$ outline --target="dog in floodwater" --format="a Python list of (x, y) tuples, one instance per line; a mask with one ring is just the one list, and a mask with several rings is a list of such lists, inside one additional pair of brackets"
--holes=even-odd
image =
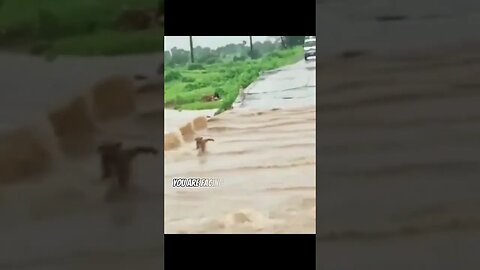
[(196, 150), (198, 150), (198, 155), (201, 155), (205, 153), (206, 151), (206, 146), (207, 142), (212, 141), (213, 143), (214, 139), (211, 138), (205, 139), (202, 137), (197, 137), (196, 139), (195, 137), (196, 145)]
[(120, 188), (126, 190), (129, 186), (131, 175), (131, 162), (140, 154), (150, 154), (157, 155), (158, 151), (156, 148), (148, 146), (140, 146), (122, 149), (122, 142), (114, 142), (100, 145), (97, 149), (101, 157), (101, 161), (102, 179), (106, 179), (113, 176), (115, 177)]

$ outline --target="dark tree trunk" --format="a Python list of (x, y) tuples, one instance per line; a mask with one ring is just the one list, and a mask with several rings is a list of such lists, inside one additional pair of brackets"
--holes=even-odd
[(248, 37), (250, 38), (250, 51), (253, 52), (253, 47), (252, 36)]
[(287, 47), (283, 36), (280, 36), (281, 41), (283, 48), (286, 48)]

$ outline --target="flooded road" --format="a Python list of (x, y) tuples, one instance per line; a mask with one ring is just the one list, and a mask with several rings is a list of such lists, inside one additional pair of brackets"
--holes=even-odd
[[(244, 100), (240, 97), (234, 105), (233, 109), (212, 118), (207, 122), (207, 128), (196, 130), (195, 135), (216, 140), (207, 144), (207, 154), (198, 156), (193, 141), (187, 140), (179, 147), (165, 152), (165, 233), (315, 233), (315, 61), (301, 62), (263, 74), (259, 80), (245, 89)], [(219, 180), (219, 186), (197, 188), (173, 187), (171, 182), (173, 177), (195, 177)]]
[(366, 0), (362, 1), (348, 0), (317, 0), (316, 21), (317, 36), (321, 37), (317, 51), (319, 58), (330, 57), (348, 50), (360, 50), (379, 54), (406, 53), (418, 50), (428, 50), (433, 48), (448, 47), (480, 40), (480, 33), (476, 27), (480, 21), (480, 2), (473, 0), (461, 0), (457, 1), (443, 0), (406, 0), (402, 1), (390, 0)]
[[(412, 0), (402, 1), (389, 0), (383, 1), (323, 0), (317, 2), (317, 36), (323, 37), (317, 47), (321, 65), (318, 72), (319, 148), (321, 161), (319, 169), (317, 231), (317, 269), (333, 270), (356, 269), (478, 269), (478, 257), (475, 251), (480, 249), (479, 205), (478, 154), (480, 83), (478, 72), (480, 65), (480, 32), (475, 28), (480, 22), (480, 2), (471, 0), (447, 1)], [(357, 57), (341, 57), (341, 53), (347, 50), (365, 52)]]
[[(150, 108), (141, 102), (135, 101), (138, 110), (128, 116), (99, 122), (94, 113), (89, 114), (85, 111), (94, 111), (81, 106), (71, 106), (71, 102), (79, 97), (92, 96), (92, 85), (109, 78), (111, 87), (105, 86), (103, 92), (116, 110), (118, 93), (134, 85), (128, 79), (110, 78), (117, 73), (131, 78), (136, 74), (152, 75), (159, 61), (154, 55), (115, 57), (62, 57), (51, 63), (35, 57), (0, 53), (0, 67), (4, 67), (1, 77), (0, 103), (1, 107), (0, 126), (0, 236), (0, 269), (134, 269), (159, 269), (162, 265), (163, 250), (161, 189), (163, 184), (157, 176), (162, 165), (160, 156), (140, 157), (134, 164), (135, 188), (131, 194), (112, 200), (110, 181), (101, 181), (98, 153), (91, 151), (98, 142), (107, 139), (120, 140), (128, 145), (145, 144), (162, 149), (161, 137), (162, 127), (158, 125), (161, 113), (157, 112), (144, 115)], [(61, 140), (75, 134), (87, 132), (83, 124), (94, 122), (96, 128), (90, 141), (76, 140), (75, 135), (69, 139), (69, 144), (87, 149), (83, 155), (72, 157), (63, 149)], [(75, 128), (75, 132), (53, 133), (53, 122), (49, 121), (52, 109), (62, 116), (56, 126), (66, 123)], [(161, 102), (161, 95), (150, 91), (145, 99)], [(36, 172), (28, 175), (21, 172), (29, 169)], [(42, 149), (40, 156), (31, 148)], [(18, 130), (14, 128), (30, 127), (34, 128)], [(106, 113), (113, 108), (103, 108)]]
[(249, 109), (264, 109), (283, 108), (281, 109), (303, 107), (315, 105), (316, 69), (316, 58), (309, 58), (308, 62), (302, 61), (288, 67), (266, 72), (255, 82), (245, 90), (245, 96), (242, 100), (241, 96), (234, 104), (234, 107)]

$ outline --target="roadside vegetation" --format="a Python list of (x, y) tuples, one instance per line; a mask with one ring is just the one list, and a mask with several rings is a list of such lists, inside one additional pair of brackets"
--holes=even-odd
[(160, 51), (163, 46), (163, 23), (160, 19), (163, 15), (163, 0), (88, 0), (76, 1), (54, 0), (0, 0), (0, 49), (50, 55), (111, 55), (145, 53)]
[[(230, 44), (213, 50), (209, 48), (194, 47), (194, 64), (190, 60), (190, 51), (175, 48), (165, 52), (165, 107), (170, 108), (184, 110), (217, 109), (218, 114), (230, 108), (239, 94), (239, 90), (246, 87), (257, 79), (262, 72), (278, 68), (282, 66), (294, 63), (303, 58), (303, 53), (301, 45), (304, 37), (284, 37), (283, 44), (280, 39), (275, 41), (257, 42), (253, 44), (253, 51), (247, 44)], [(206, 100), (205, 97), (213, 97), (218, 96), (219, 100)]]

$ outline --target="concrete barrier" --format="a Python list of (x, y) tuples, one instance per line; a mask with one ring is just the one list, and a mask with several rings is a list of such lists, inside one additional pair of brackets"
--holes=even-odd
[(24, 127), (0, 135), (0, 184), (7, 184), (16, 183), (20, 180), (27, 179), (32, 176), (44, 173), (50, 170), (53, 164), (52, 153), (46, 138), (44, 138), (38, 129)]
[(179, 128), (177, 132), (171, 132), (164, 135), (164, 151), (172, 150), (180, 147), (183, 142), (190, 142), (194, 140), (195, 135), (198, 130), (206, 129), (208, 124), (209, 118), (201, 116), (194, 119), (193, 121), (188, 123), (182, 127)]
[(198, 117), (193, 120), (193, 126), (195, 130), (199, 130), (207, 128), (207, 124), (208, 120), (206, 117)]
[(182, 142), (180, 137), (178, 133), (173, 132), (164, 135), (164, 151), (172, 150), (177, 148), (181, 146)]
[(83, 97), (77, 97), (68, 104), (49, 113), (48, 118), (49, 119), (60, 148), (65, 155), (74, 155), (84, 154), (91, 151), (93, 148), (95, 126), (88, 113), (88, 109), (86, 99)]
[(188, 123), (183, 127), (180, 128), (180, 132), (185, 142), (189, 142), (193, 140), (194, 139), (195, 131), (194, 132), (192, 123)]
[(104, 121), (112, 120), (128, 116), (135, 111), (135, 96), (136, 88), (134, 80), (128, 77), (122, 76), (112, 76), (94, 85), (91, 91), (92, 105), (93, 106), (92, 110), (95, 120)]

